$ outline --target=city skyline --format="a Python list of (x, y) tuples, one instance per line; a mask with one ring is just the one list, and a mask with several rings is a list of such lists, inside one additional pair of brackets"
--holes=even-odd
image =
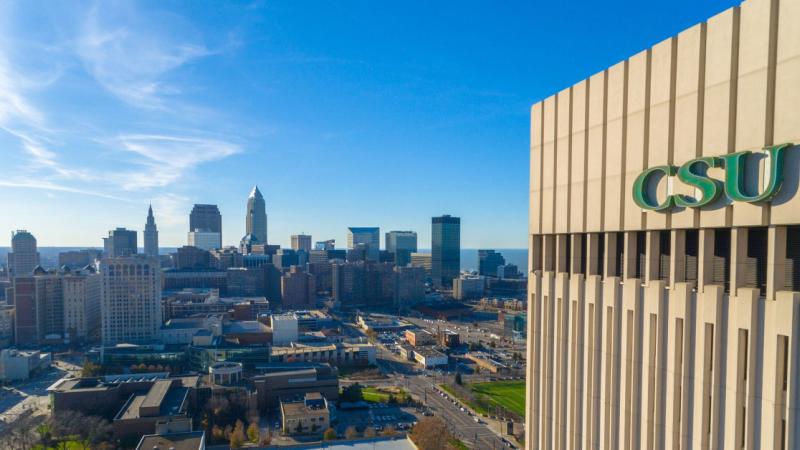
[[(686, 1), (643, 7), (632, 13), (624, 4), (575, 6), (510, 4), (453, 9), (445, 5), (425, 5), (428, 17), (453, 17), (447, 21), (425, 19), (405, 8), (326, 5), (310, 10), (297, 4), (215, 5), (198, 10), (178, 5), (105, 4), (67, 5), (5, 2), (0, 9), (0, 144), (0, 155), (7, 170), (0, 182), (0, 199), (13, 214), (0, 216), (0, 234), (23, 228), (33, 231), (42, 246), (96, 246), (97, 239), (118, 226), (142, 232), (143, 211), (152, 202), (162, 246), (185, 243), (186, 216), (194, 203), (218, 204), (223, 217), (224, 245), (236, 245), (245, 232), (243, 199), (256, 183), (266, 198), (273, 242), (288, 247), (290, 235), (304, 231), (318, 238), (344, 240), (347, 226), (367, 224), (386, 230), (416, 230), (422, 243), (430, 242), (429, 217), (447, 213), (464, 218), (464, 247), (526, 248), (528, 139), (527, 120), (529, 105), (570, 80), (577, 80), (730, 5), (732, 1), (710, 1), (699, 5)], [(544, 15), (553, 19), (531, 28), (529, 18)], [(480, 20), (482, 34), (464, 34)], [(583, 28), (584, 33), (562, 33), (565, 26)], [(586, 35), (605, 36), (599, 43), (587, 41)], [(541, 60), (558, 69), (541, 71)], [(358, 194), (365, 202), (346, 201)]]

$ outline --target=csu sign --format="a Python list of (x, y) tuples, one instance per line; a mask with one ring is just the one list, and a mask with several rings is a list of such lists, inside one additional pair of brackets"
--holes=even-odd
[[(768, 181), (761, 193), (745, 193), (744, 181), (747, 156), (753, 152), (746, 151), (715, 157), (703, 157), (691, 160), (679, 167), (668, 165), (653, 167), (642, 172), (635, 180), (633, 186), (633, 197), (636, 204), (645, 210), (664, 211), (674, 207), (699, 208), (713, 203), (724, 193), (732, 201), (754, 203), (771, 201), (780, 190), (783, 180), (785, 151), (794, 144), (788, 143), (764, 149), (769, 162)], [(698, 194), (697, 198), (679, 194), (670, 194), (661, 204), (647, 192), (653, 176), (660, 175), (665, 178), (676, 176), (684, 184), (694, 187)], [(706, 173), (709, 168), (723, 168), (725, 176), (724, 182), (709, 177)]]

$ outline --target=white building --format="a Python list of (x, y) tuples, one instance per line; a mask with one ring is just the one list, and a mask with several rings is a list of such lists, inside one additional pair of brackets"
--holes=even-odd
[(453, 280), (453, 297), (458, 300), (474, 299), (483, 297), (485, 285), (485, 279), (483, 276), (463, 275), (463, 273), (460, 277)]
[(65, 339), (72, 341), (77, 340), (85, 340), (98, 334), (100, 327), (101, 275), (96, 273), (80, 273), (65, 274), (62, 281), (63, 297), (64, 331)]
[(44, 368), (49, 367), (52, 361), (50, 353), (42, 353), (38, 351), (20, 351), (12, 349), (5, 349), (0, 352), (0, 381), (4, 382), (26, 380), (35, 372)]
[(296, 314), (292, 313), (285, 314), (274, 314), (270, 316), (271, 325), (273, 334), (273, 345), (277, 346), (286, 345), (298, 341), (298, 318)]
[(221, 233), (204, 230), (196, 230), (188, 232), (188, 245), (196, 247), (208, 251), (221, 248), (222, 247), (221, 238)]
[(447, 355), (428, 347), (418, 347), (413, 350), (414, 360), (426, 369), (434, 367), (443, 366), (448, 364), (448, 357)]
[(157, 260), (140, 256), (103, 259), (101, 263), (102, 285), (101, 297), (102, 341), (104, 346), (110, 346), (122, 343), (146, 343), (157, 339), (162, 321), (161, 306), (161, 294), (160, 265)]

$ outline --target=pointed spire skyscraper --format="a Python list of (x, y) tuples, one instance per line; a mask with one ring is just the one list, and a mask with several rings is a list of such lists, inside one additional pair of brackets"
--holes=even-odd
[(150, 204), (148, 211), (147, 219), (144, 230), (144, 252), (147, 257), (158, 257), (158, 232), (154, 218), (152, 208)]
[(254, 186), (248, 198), (247, 204), (246, 225), (246, 231), (247, 235), (254, 237), (259, 244), (268, 244), (267, 225), (267, 216), (265, 208), (265, 201), (257, 186)]

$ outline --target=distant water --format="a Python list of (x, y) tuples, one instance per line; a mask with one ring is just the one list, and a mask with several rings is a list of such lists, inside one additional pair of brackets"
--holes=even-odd
[[(528, 249), (494, 249), (502, 254), (506, 260), (506, 264), (514, 264), (518, 266), (520, 271), (524, 273), (527, 272), (528, 262)], [(57, 265), (58, 253), (62, 251), (82, 249), (74, 247), (40, 247), (40, 251), (43, 265), (51, 267)], [(461, 249), (461, 270), (478, 270), (478, 249)], [(9, 250), (8, 247), (0, 247), (0, 264), (6, 264), (6, 255)], [(163, 254), (176, 251), (174, 248), (161, 247), (159, 251)], [(420, 249), (421, 252), (429, 253), (430, 249)]]
[[(518, 266), (520, 272), (527, 273), (528, 263), (528, 249), (501, 249), (495, 248), (494, 250), (502, 254), (506, 261), (506, 264), (513, 264)], [(478, 261), (478, 249), (461, 249), (461, 270), (468, 271), (477, 271), (479, 266)], [(419, 249), (423, 253), (430, 253), (430, 249)]]

